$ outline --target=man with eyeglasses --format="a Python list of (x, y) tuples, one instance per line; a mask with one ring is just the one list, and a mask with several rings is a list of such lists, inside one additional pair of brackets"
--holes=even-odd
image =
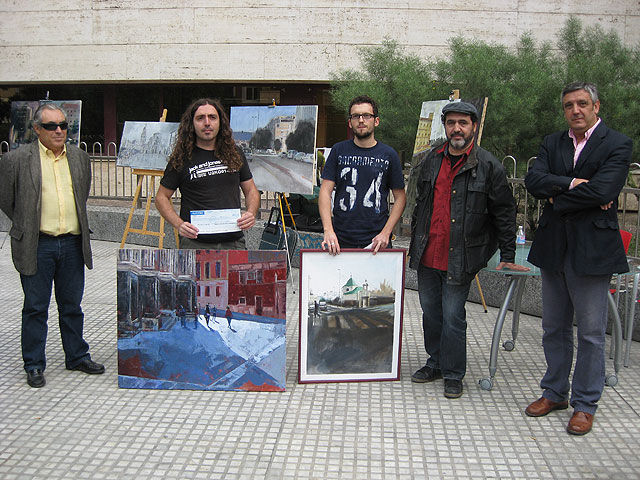
[[(375, 139), (374, 131), (380, 122), (376, 102), (368, 96), (359, 96), (352, 100), (349, 107), (348, 124), (353, 133), (353, 139), (340, 142), (332, 147), (322, 173), (322, 182), (319, 195), (319, 208), (324, 230), (322, 248), (334, 255), (339, 253), (341, 248), (372, 248), (375, 255), (380, 249), (390, 248), (392, 231), (400, 219), (406, 203), (402, 166), (397, 153), (393, 148)], [(390, 189), (394, 198), (394, 206), (389, 210), (388, 198)], [(331, 215), (331, 196), (334, 189), (333, 210), (333, 219)]]
[(485, 266), (499, 246), (501, 262), (497, 268), (525, 271), (527, 267), (515, 264), (516, 216), (516, 205), (502, 165), (493, 155), (478, 146), (474, 140), (478, 125), (478, 112), (474, 105), (466, 102), (452, 102), (443, 107), (441, 119), (444, 125), (447, 140), (422, 154), (417, 167), (417, 189), (416, 204), (412, 217), (412, 236), (409, 250), (410, 267), (417, 270), (419, 297), (423, 313), (424, 344), (428, 358), (425, 365), (412, 375), (412, 382), (425, 383), (444, 378), (444, 397), (457, 398), (463, 394), (463, 381), (466, 371), (466, 315), (465, 306), (471, 283), (477, 273)]
[(34, 116), (33, 126), (39, 140), (4, 155), (0, 161), (0, 208), (13, 223), (10, 232), (13, 262), (20, 275), (24, 295), (21, 344), (28, 385), (36, 389), (45, 385), (44, 371), (46, 367), (45, 348), (46, 344), (48, 312), (52, 288), (54, 284), (66, 368), (90, 374), (103, 374), (104, 366), (90, 360), (89, 346), (83, 337), (84, 317), (81, 306), (84, 287), (84, 267), (93, 268), (86, 206), (91, 182), (90, 160), (86, 152), (66, 144), (68, 124), (66, 112), (56, 104), (48, 103), (39, 107)]

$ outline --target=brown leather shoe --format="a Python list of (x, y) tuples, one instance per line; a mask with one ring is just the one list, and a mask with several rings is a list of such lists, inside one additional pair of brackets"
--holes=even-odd
[(581, 411), (575, 411), (568, 424), (567, 428), (567, 432), (574, 435), (583, 435), (591, 431), (593, 423), (594, 415)]
[(538, 417), (546, 415), (550, 412), (554, 410), (568, 409), (568, 401), (560, 402), (554, 402), (544, 397), (540, 397), (539, 399), (531, 403), (525, 410), (525, 414), (531, 417)]

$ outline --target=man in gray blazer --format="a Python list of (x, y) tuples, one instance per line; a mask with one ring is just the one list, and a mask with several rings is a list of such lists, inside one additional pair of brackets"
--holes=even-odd
[(31, 387), (38, 388), (45, 385), (44, 371), (46, 366), (45, 348), (46, 344), (48, 311), (53, 283), (58, 307), (59, 323), (65, 357), (66, 368), (92, 374), (104, 374), (104, 366), (92, 361), (88, 352), (89, 346), (83, 338), (83, 313), (80, 305), (84, 288), (84, 267), (93, 268), (86, 205), (91, 181), (90, 160), (86, 152), (65, 144), (68, 125), (66, 112), (55, 104), (44, 104), (35, 112), (33, 123), (39, 140), (4, 155), (0, 161), (0, 208), (13, 223), (10, 232), (13, 262), (20, 275), (24, 296), (21, 345), (27, 382)]

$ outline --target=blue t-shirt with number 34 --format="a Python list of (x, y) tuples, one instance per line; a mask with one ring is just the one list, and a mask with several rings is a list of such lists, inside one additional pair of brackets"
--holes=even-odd
[(322, 178), (336, 183), (333, 204), (333, 227), (340, 243), (344, 242), (363, 247), (371, 243), (372, 239), (382, 230), (389, 216), (388, 194), (389, 190), (405, 188), (401, 162), (396, 151), (389, 146), (380, 142), (369, 148), (358, 147), (353, 140), (345, 140), (333, 146), (322, 172)]

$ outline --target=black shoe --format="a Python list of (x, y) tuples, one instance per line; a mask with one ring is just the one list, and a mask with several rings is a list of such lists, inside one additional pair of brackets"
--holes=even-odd
[(442, 378), (442, 373), (440, 369), (435, 369), (429, 366), (424, 366), (413, 374), (411, 378), (411, 382), (422, 383), (427, 383)]
[(27, 384), (33, 388), (40, 388), (46, 385), (46, 381), (42, 369), (35, 369), (27, 372)]
[(444, 379), (444, 396), (447, 398), (458, 398), (462, 396), (463, 392), (463, 385), (461, 380), (453, 379)]
[(88, 374), (103, 374), (105, 371), (104, 365), (95, 362), (89, 359), (83, 361), (71, 368), (67, 367), (68, 370), (78, 370)]

